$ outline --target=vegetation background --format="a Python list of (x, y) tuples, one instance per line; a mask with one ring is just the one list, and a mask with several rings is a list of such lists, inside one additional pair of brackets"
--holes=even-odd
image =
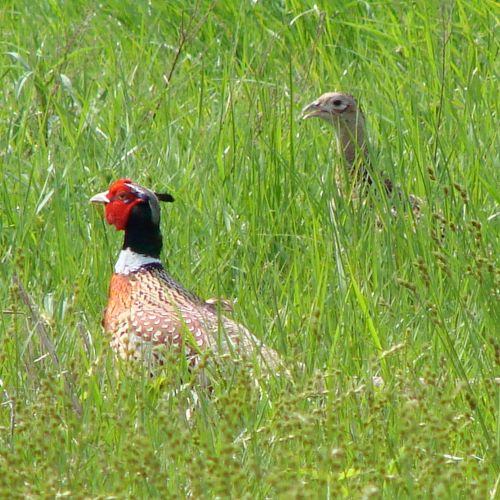
[[(3, 0), (0, 7), (2, 103), (0, 110), (0, 261), (0, 497), (234, 497), (255, 498), (414, 497), (497, 498), (500, 480), (499, 309), (499, 245), (498, 6), (491, 0), (395, 1), (246, 1), (72, 0)], [(101, 211), (89, 206), (88, 199), (122, 176), (175, 195), (177, 203), (163, 207), (164, 258), (175, 277), (204, 297), (237, 298), (234, 316), (282, 353), (294, 374), (293, 383), (278, 378), (254, 384), (245, 367), (235, 366), (232, 375), (216, 381), (211, 396), (198, 392), (199, 401), (188, 423), (184, 415), (195, 382), (174, 359), (157, 380), (113, 360), (100, 325), (109, 279), (122, 236), (104, 224)], [(370, 193), (370, 203), (356, 207), (342, 198), (334, 185), (335, 171), (343, 166), (335, 152), (332, 129), (315, 121), (300, 123), (300, 108), (328, 89), (355, 93), (368, 117), (374, 169), (388, 171), (405, 193), (413, 192), (426, 200), (421, 222), (416, 224), (404, 203), (397, 204), (394, 218), (382, 193)]]

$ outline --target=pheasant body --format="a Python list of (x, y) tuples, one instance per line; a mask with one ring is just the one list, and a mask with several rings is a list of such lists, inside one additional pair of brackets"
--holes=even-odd
[[(196, 364), (199, 353), (208, 349), (214, 352), (227, 353), (231, 348), (243, 355), (249, 355), (253, 349), (259, 349), (259, 342), (247, 329), (225, 317), (219, 317), (215, 306), (206, 303), (180, 285), (159, 265), (149, 264), (128, 275), (114, 274), (110, 286), (108, 304), (105, 314), (104, 322), (105, 330), (111, 334), (111, 347), (123, 359), (147, 359), (161, 362), (162, 348), (166, 346), (182, 346), (191, 363)], [(274, 362), (276, 354), (265, 347), (262, 353), (270, 362)]]
[[(174, 280), (164, 268), (158, 257), (161, 249), (161, 236), (159, 230), (159, 208), (158, 199), (154, 193), (125, 179), (114, 183), (107, 192), (93, 197), (91, 201), (105, 204), (107, 221), (125, 229), (125, 242), (110, 282), (108, 302), (104, 317), (104, 329), (111, 337), (110, 345), (120, 358), (127, 360), (135, 359), (151, 363), (162, 363), (167, 350), (176, 349), (186, 355), (189, 365), (193, 366), (198, 363), (201, 353), (228, 354), (245, 358), (256, 358), (264, 367), (273, 368), (278, 366), (280, 358), (274, 350), (264, 345), (244, 326), (222, 315), (215, 304), (209, 304)], [(129, 215), (120, 213), (120, 209), (125, 212)]]

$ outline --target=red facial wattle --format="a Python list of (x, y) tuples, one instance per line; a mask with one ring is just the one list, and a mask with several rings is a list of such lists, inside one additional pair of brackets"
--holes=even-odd
[(109, 203), (105, 207), (105, 214), (107, 223), (115, 226), (117, 230), (124, 230), (127, 226), (131, 211), (136, 204), (143, 202), (139, 198), (123, 200), (121, 199), (115, 199), (111, 198)]
[(124, 230), (127, 226), (131, 211), (135, 205), (143, 201), (133, 193), (129, 186), (133, 182), (129, 179), (120, 179), (112, 184), (108, 190), (107, 197), (109, 200), (105, 207), (105, 214), (107, 223), (115, 226), (117, 230)]

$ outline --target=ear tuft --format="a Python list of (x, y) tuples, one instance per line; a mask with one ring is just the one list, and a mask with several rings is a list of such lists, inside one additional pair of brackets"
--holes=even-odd
[(175, 199), (174, 198), (171, 194), (167, 193), (159, 193), (155, 192), (154, 194), (155, 194), (159, 201), (166, 202), (174, 202)]

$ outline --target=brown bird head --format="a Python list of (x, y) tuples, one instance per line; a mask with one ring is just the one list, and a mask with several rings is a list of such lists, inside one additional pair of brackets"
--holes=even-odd
[(302, 111), (302, 119), (307, 119), (317, 117), (336, 125), (340, 119), (346, 122), (355, 123), (358, 113), (360, 113), (356, 100), (352, 95), (340, 92), (329, 92), (322, 95), (313, 102), (307, 105)]
[(357, 158), (362, 158), (366, 155), (365, 132), (365, 125), (364, 116), (354, 97), (350, 94), (339, 92), (329, 92), (322, 95), (317, 99), (305, 107), (302, 111), (302, 119), (317, 118), (321, 118), (334, 126), (337, 136), (338, 150), (345, 158), (348, 164), (352, 166), (356, 162)]
[(121, 179), (112, 183), (108, 190), (94, 196), (90, 199), (90, 203), (104, 204), (106, 221), (115, 226), (117, 230), (126, 230), (131, 220), (131, 216), (134, 212), (134, 218), (136, 223), (142, 221), (148, 225), (158, 226), (160, 219), (160, 212), (159, 201), (169, 202), (173, 202), (174, 198), (170, 194), (164, 193), (156, 193), (146, 188), (135, 183), (130, 179)]

